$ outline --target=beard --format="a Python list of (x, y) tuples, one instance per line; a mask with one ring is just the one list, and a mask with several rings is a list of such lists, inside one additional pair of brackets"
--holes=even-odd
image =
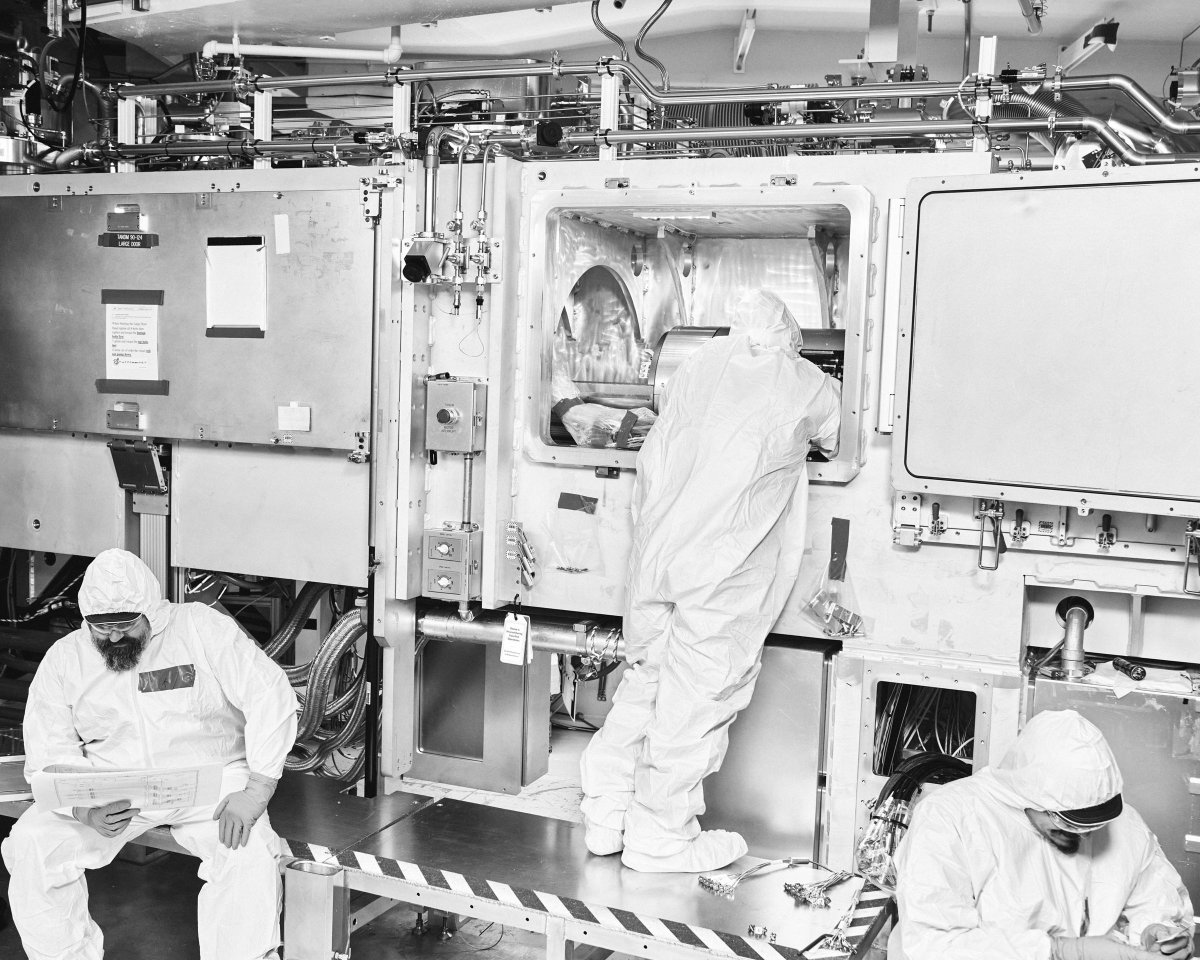
[(130, 670), (137, 665), (149, 641), (149, 637), (138, 637), (126, 635), (119, 642), (111, 642), (92, 638), (94, 645), (103, 658), (108, 669), (118, 673)]
[(1077, 853), (1080, 847), (1082, 839), (1080, 835), (1059, 830), (1051, 830), (1046, 837), (1058, 850), (1066, 854), (1073, 854)]

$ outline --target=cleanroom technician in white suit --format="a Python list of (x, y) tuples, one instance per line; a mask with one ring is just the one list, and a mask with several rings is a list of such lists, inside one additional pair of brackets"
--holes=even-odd
[(640, 452), (632, 505), (633, 543), (627, 580), (624, 631), (628, 668), (614, 696), (613, 707), (581, 758), (584, 815), (588, 848), (599, 856), (621, 851), (625, 866), (648, 872), (700, 872), (722, 867), (746, 853), (746, 844), (736, 832), (700, 830), (697, 817), (704, 810), (701, 780), (719, 768), (728, 745), (728, 726), (749, 701), (759, 669), (763, 644), (795, 583), (804, 547), (807, 504), (806, 456), (813, 444), (832, 456), (838, 443), (840, 394), (838, 382), (800, 356), (801, 330), (782, 301), (762, 292), (741, 303), (727, 336), (707, 341), (683, 362), (666, 387), (658, 421)]
[(888, 960), (1161, 960), (1165, 956), (1180, 960), (1190, 956), (1193, 914), (1188, 892), (1141, 817), (1121, 799), (1122, 779), (1110, 747), (1098, 729), (1073, 710), (1043, 712), (1032, 717), (1002, 760), (968, 778), (940, 787), (916, 804), (910, 829), (896, 854), (899, 923), (888, 944)]
[(176, 841), (201, 859), (198, 925), (201, 960), (246, 960), (274, 956), (279, 942), (279, 843), (265, 812), (295, 737), (297, 700), (285, 675), (230, 618), (201, 604), (165, 602), (153, 573), (139, 558), (123, 550), (106, 550), (88, 566), (77, 599), (86, 623), (51, 646), (31, 683), (24, 722), (27, 776), (54, 766), (101, 771), (223, 764), (220, 801), (214, 806), (140, 812), (121, 801), (98, 807), (53, 810), (36, 803), (22, 815), (3, 844), (3, 858), (12, 878), (9, 891), (12, 914), (30, 960), (102, 960), (104, 937), (88, 913), (85, 871), (109, 864), (123, 845), (154, 826), (169, 826)]

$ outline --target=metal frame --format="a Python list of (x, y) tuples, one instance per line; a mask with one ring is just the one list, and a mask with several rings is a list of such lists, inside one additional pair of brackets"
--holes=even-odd
[[(877, 228), (874, 198), (866, 187), (844, 184), (805, 184), (796, 177), (781, 177), (757, 187), (732, 187), (704, 183), (705, 165), (641, 166), (619, 162), (590, 164), (580, 188), (579, 171), (568, 173), (569, 188), (558, 184), (554, 169), (535, 174), (548, 185), (540, 188), (531, 180), (525, 210), (525, 246), (531, 261), (523, 281), (525, 315), (533, 319), (527, 332), (523, 377), (528, 399), (524, 404), (522, 444), (525, 455), (533, 461), (571, 466), (603, 466), (626, 470), (634, 468), (637, 452), (609, 449), (558, 447), (547, 444), (541, 437), (541, 425), (547, 408), (542, 366), (559, 305), (547, 302), (543, 274), (550, 267), (537, 265), (538, 256), (545, 260), (550, 249), (548, 220), (556, 211), (653, 208), (657, 210), (771, 207), (785, 212), (819, 205), (843, 207), (849, 215), (849, 261), (843, 287), (847, 291), (843, 322), (847, 335), (842, 412), (842, 448), (835, 461), (809, 465), (810, 479), (847, 483), (862, 467), (865, 342), (869, 341), (867, 307), (875, 281), (870, 248)], [(748, 162), (740, 173), (753, 181), (767, 170)], [(658, 186), (665, 176), (673, 184), (688, 182), (692, 186)], [(772, 163), (773, 168), (792, 167), (784, 159)]]
[[(902, 243), (904, 251), (898, 334), (899, 340), (896, 377), (891, 476), (896, 490), (1017, 503), (1047, 504), (1075, 508), (1082, 517), (1096, 510), (1119, 510), (1163, 516), (1196, 516), (1200, 511), (1200, 497), (1175, 497), (1151, 492), (1137, 493), (1084, 486), (1025, 484), (1016, 476), (1004, 482), (911, 474), (906, 464), (913, 362), (916, 287), (922, 207), (927, 199), (941, 194), (986, 193), (998, 195), (1005, 191), (1062, 190), (1071, 188), (1114, 189), (1123, 185), (1132, 186), (1187, 182), (1196, 184), (1196, 167), (1155, 169), (1117, 168), (1090, 171), (1016, 175), (1011, 177), (979, 177), (912, 181), (906, 203)], [(1004, 353), (1007, 331), (995, 330), (998, 359)], [(1138, 436), (1139, 444), (1160, 445), (1162, 436)], [(1046, 437), (1030, 438), (1031, 448), (1046, 444)], [(1113, 249), (1114, 259), (1127, 256), (1123, 249)], [(1047, 289), (1053, 290), (1055, 277), (1047, 276)], [(1170, 349), (1172, 344), (1158, 344), (1158, 349)], [(952, 444), (955, 437), (944, 437), (943, 442)]]

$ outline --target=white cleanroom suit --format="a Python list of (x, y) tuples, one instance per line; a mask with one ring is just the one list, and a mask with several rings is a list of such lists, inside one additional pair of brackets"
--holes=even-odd
[(999, 764), (937, 789), (916, 804), (911, 825), (896, 855), (899, 921), (889, 944), (889, 956), (897, 960), (943, 960), (950, 957), (978, 960), (1046, 960), (1053, 957), (1105, 960), (1146, 956), (1140, 948), (1115, 941), (1141, 945), (1145, 930), (1155, 924), (1192, 929), (1192, 908), (1186, 888), (1140, 816), (1127, 803), (1112, 822), (1081, 836), (1077, 852), (1065, 853), (1035, 828), (1026, 810), (1060, 812), (1093, 807), (1119, 795), (1122, 785), (1116, 762), (1099, 729), (1073, 711), (1054, 711), (1033, 716)]
[[(141, 613), (149, 621), (148, 641), (135, 667), (120, 671), (108, 668), (86, 624), (56, 642), (44, 657), (30, 688), (24, 723), (27, 776), (57, 764), (100, 771), (224, 764), (219, 805), (135, 813), (124, 831), (108, 837), (70, 814), (34, 803), (16, 823), (1, 849), (12, 879), (9, 890), (11, 911), (30, 960), (100, 960), (104, 951), (101, 930), (88, 914), (85, 871), (109, 864), (123, 845), (154, 826), (168, 825), (177, 841), (202, 860), (198, 875), (206, 882), (198, 898), (199, 955), (205, 960), (245, 960), (272, 955), (279, 943), (279, 840), (259, 806), (266, 807), (254, 785), (278, 779), (296, 734), (296, 698), (283, 671), (228, 617), (200, 604), (173, 604), (163, 600), (158, 582), (140, 559), (124, 551), (109, 550), (97, 557), (87, 570), (78, 597), (82, 614)], [(246, 832), (232, 847), (221, 836), (240, 824)], [(242, 812), (238, 819), (224, 815), (229, 807)]]
[(807, 503), (806, 457), (812, 443), (832, 455), (837, 445), (840, 411), (839, 383), (799, 355), (801, 331), (785, 306), (771, 294), (754, 297), (731, 322), (730, 336), (707, 341), (685, 360), (667, 385), (658, 420), (639, 456), (632, 504), (633, 542), (626, 585), (624, 630), (628, 668), (614, 696), (613, 707), (580, 759), (588, 848), (600, 855), (622, 850), (625, 865), (643, 871), (705, 871), (730, 863), (746, 851), (742, 837), (723, 831), (700, 831), (697, 816), (704, 811), (701, 780), (718, 769), (728, 745), (728, 726), (749, 701), (760, 666), (762, 647), (796, 580), (804, 547)]

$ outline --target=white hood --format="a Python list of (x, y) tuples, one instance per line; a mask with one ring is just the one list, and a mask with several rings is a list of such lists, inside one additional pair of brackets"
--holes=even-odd
[(79, 608), (83, 616), (124, 612), (144, 614), (149, 620), (153, 634), (157, 635), (166, 627), (169, 617), (170, 603), (163, 599), (160, 584), (148, 566), (136, 555), (122, 549), (109, 549), (97, 556), (87, 568), (78, 595)]
[(803, 341), (799, 325), (786, 305), (777, 295), (765, 290), (760, 290), (746, 295), (737, 304), (729, 326), (731, 335), (744, 334), (754, 343), (764, 347), (780, 347), (798, 356)]
[(1114, 755), (1100, 730), (1073, 710), (1043, 712), (1030, 719), (1004, 757), (991, 768), (991, 779), (1011, 805), (1051, 811), (1068, 811), (1094, 806), (1110, 799), (1121, 791), (1123, 783)]

